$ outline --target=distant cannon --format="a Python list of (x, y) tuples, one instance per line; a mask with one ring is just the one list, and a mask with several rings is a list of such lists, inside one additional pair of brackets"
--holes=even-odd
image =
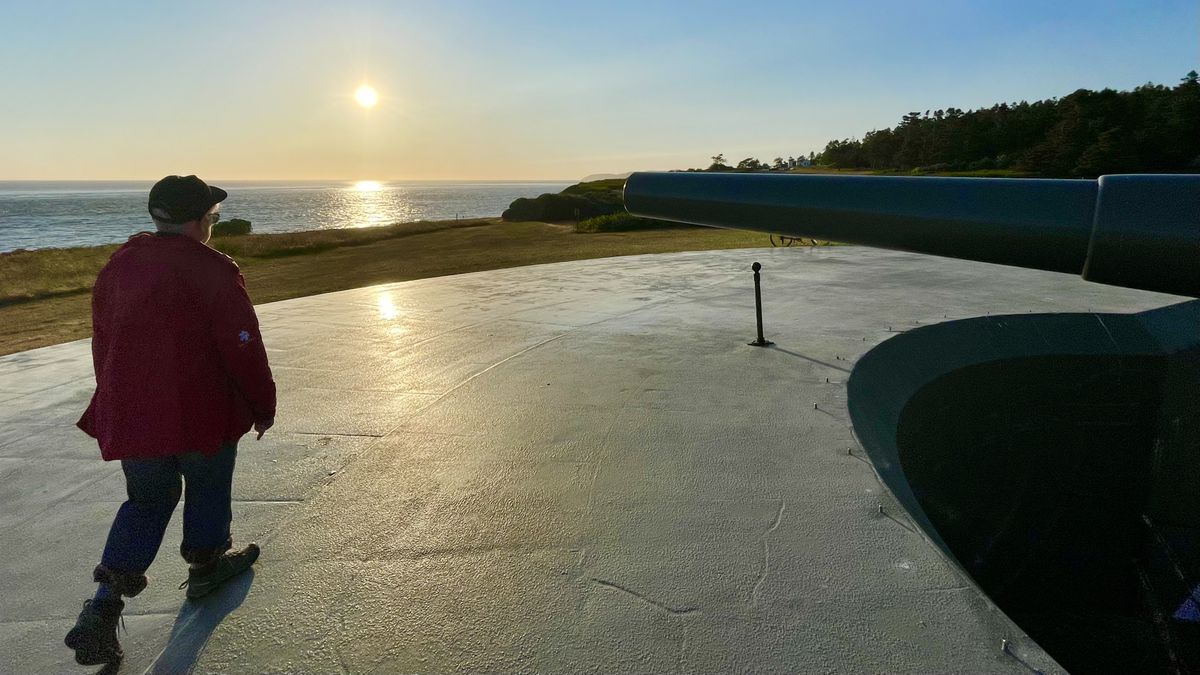
[(624, 202), (634, 216), (827, 240), (1080, 275), (1088, 281), (1200, 298), (1200, 175), (1110, 175), (1094, 180), (903, 177), (820, 175), (672, 173), (632, 173), (625, 185)]

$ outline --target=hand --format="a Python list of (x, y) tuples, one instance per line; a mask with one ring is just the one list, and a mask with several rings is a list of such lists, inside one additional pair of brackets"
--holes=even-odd
[(270, 418), (270, 419), (258, 421), (254, 423), (254, 429), (257, 433), (257, 440), (261, 440), (268, 429), (269, 430), (274, 424), (274, 418)]

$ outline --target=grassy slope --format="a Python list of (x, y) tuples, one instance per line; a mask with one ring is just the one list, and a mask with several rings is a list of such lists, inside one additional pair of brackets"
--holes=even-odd
[[(218, 240), (217, 245), (235, 256), (242, 268), (252, 299), (260, 303), (383, 283), (542, 263), (645, 253), (769, 246), (766, 235), (748, 232), (697, 228), (597, 234), (575, 234), (570, 226), (531, 222), (505, 223), (490, 219), (351, 230), (240, 237)], [(115, 246), (4, 254), (0, 258), (0, 290), (9, 300), (0, 299), (0, 355), (90, 336), (90, 283)], [(14, 302), (19, 293), (40, 298)]]
[(602, 199), (613, 199), (620, 201), (625, 182), (623, 179), (606, 179), (575, 184), (562, 190), (561, 194), (572, 194), (596, 197)]

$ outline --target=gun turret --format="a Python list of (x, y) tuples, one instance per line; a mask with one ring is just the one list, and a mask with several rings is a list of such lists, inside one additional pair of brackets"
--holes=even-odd
[(964, 178), (674, 172), (669, 173), (632, 173), (623, 192), (627, 210), (636, 216), (726, 228), (752, 230), (1082, 275), (1089, 281), (1200, 298), (1200, 175), (1109, 175), (1093, 180)]

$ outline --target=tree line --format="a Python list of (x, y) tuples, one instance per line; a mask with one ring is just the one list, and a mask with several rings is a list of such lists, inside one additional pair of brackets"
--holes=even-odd
[[(727, 161), (723, 153), (715, 155), (711, 157), (712, 162), (705, 171), (719, 172), (724, 171), (749, 172), (766, 171), (785, 171), (798, 168), (811, 166), (815, 160), (816, 154), (811, 151), (807, 157), (802, 154), (798, 157), (777, 157), (770, 163), (763, 162), (753, 157), (748, 157), (731, 166)], [(700, 171), (700, 169), (688, 169), (688, 171)]]
[(895, 127), (871, 131), (863, 137), (830, 141), (815, 161), (829, 167), (916, 171), (962, 171), (1006, 169), (1053, 177), (1087, 177), (1115, 173), (1197, 171), (1200, 164), (1200, 79), (1193, 69), (1174, 88), (1150, 83), (1128, 91), (1080, 89), (1064, 97), (1033, 102), (1003, 103), (970, 111), (951, 109), (907, 113)]
[(830, 141), (820, 153), (784, 158), (778, 157), (768, 164), (750, 156), (732, 165), (719, 153), (705, 171), (785, 171), (815, 165), (842, 169), (864, 169), (917, 172), (1000, 171), (1055, 177), (1093, 177), (1101, 174), (1200, 171), (1200, 77), (1193, 69), (1174, 87), (1148, 83), (1129, 91), (1080, 89), (1064, 97), (1032, 102), (1001, 103), (971, 111), (952, 108), (906, 113), (897, 126), (869, 132), (863, 137)]

